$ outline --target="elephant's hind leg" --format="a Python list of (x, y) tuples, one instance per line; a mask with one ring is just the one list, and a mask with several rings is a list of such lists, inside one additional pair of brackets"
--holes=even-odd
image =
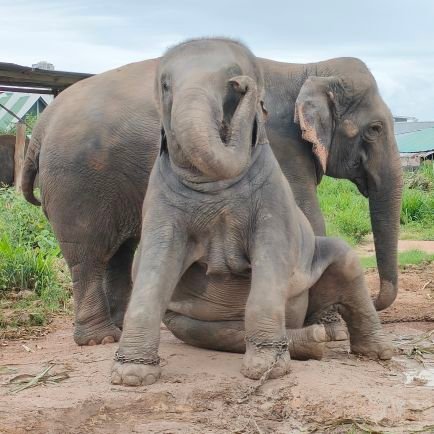
[(317, 237), (314, 261), (312, 265), (312, 272), (319, 277), (314, 286), (310, 289), (308, 314), (309, 316), (330, 306), (336, 304), (339, 312), (345, 321), (349, 330), (351, 348), (353, 352), (363, 354), (372, 358), (389, 359), (393, 356), (393, 348), (387, 337), (382, 330), (381, 324), (365, 283), (363, 272), (356, 254), (341, 240), (331, 238)]
[(131, 271), (134, 254), (138, 242), (134, 239), (129, 239), (120, 246), (118, 250), (109, 261), (105, 270), (104, 279), (104, 287), (108, 300), (110, 309), (110, 313), (113, 323), (120, 329), (122, 329), (123, 321), (132, 289), (132, 282)]
[[(190, 345), (208, 349), (238, 353), (244, 353), (246, 349), (245, 336), (244, 321), (207, 321), (197, 320), (171, 311), (167, 311), (163, 319), (164, 324), (177, 338)], [(318, 360), (322, 358), (324, 349), (324, 344), (328, 339), (323, 325), (313, 325), (308, 327), (297, 329), (287, 329), (287, 335), (289, 343), (289, 350), (291, 358), (298, 360), (316, 359)]]
[[(110, 343), (119, 340), (121, 332), (114, 324), (111, 319), (108, 301), (103, 289), (103, 277), (106, 264), (96, 259), (90, 260), (93, 254), (80, 254), (80, 262), (75, 262), (68, 258), (68, 252), (65, 257), (71, 270), (73, 284), (75, 319), (74, 340), (79, 345), (92, 345)], [(71, 245), (66, 249), (62, 247), (64, 253), (71, 250)]]

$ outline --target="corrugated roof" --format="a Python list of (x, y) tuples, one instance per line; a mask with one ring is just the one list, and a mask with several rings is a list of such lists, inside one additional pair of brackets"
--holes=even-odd
[(6, 63), (0, 62), (0, 85), (42, 88), (48, 88), (56, 91), (60, 91), (80, 80), (90, 77), (93, 74), (58, 71), (38, 69), (10, 63)]
[(394, 126), (395, 134), (396, 135), (404, 134), (421, 130), (428, 128), (433, 128), (434, 126), (434, 122), (395, 122)]
[(417, 153), (429, 151), (434, 150), (434, 127), (430, 128), (427, 128), (417, 131), (401, 134), (396, 134), (396, 139), (398, 147), (400, 153)]
[[(47, 105), (52, 101), (52, 96), (27, 93), (20, 93), (4, 92), (0, 94), (0, 103), (13, 112), (22, 119), (26, 114), (41, 97)], [(13, 123), (17, 122), (18, 120), (0, 106), (0, 129), (6, 129)]]

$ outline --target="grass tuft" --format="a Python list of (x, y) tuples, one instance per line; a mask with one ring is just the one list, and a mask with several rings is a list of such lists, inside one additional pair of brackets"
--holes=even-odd
[(47, 221), (40, 208), (32, 206), (12, 188), (0, 188), (0, 324), (0, 328), (27, 326), (41, 326), (46, 324), (49, 320), (51, 313), (66, 310), (70, 294), (69, 288), (70, 284), (68, 274), (56, 239)]
[[(318, 192), (321, 208), (325, 218), (328, 235), (341, 237), (354, 246), (360, 242), (368, 234), (372, 232), (370, 218), (368, 200), (360, 194), (354, 184), (346, 180), (341, 180), (324, 177), (318, 188)], [(434, 240), (434, 165), (430, 162), (425, 162), (417, 172), (404, 172), (404, 185), (400, 218), (402, 239)]]
[[(407, 251), (401, 252), (398, 255), (398, 263), (400, 267), (404, 267), (410, 265), (417, 265), (426, 264), (434, 262), (434, 254), (429, 254), (425, 252), (418, 250), (411, 250)], [(376, 268), (377, 264), (375, 255), (371, 255), (373, 256), (361, 257), (360, 259), (363, 267), (367, 269), (370, 268)]]

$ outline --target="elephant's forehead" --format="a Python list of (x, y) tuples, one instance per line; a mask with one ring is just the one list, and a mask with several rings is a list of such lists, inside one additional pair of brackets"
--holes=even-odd
[(249, 68), (253, 67), (247, 56), (243, 56), (234, 52), (228, 48), (222, 47), (218, 49), (213, 49), (206, 51), (191, 51), (180, 53), (175, 53), (163, 62), (161, 70), (162, 73), (169, 73), (178, 75), (187, 74), (191, 74), (193, 70), (211, 74), (224, 70), (237, 69), (235, 72), (239, 74), (248, 71), (243, 71), (243, 68)]

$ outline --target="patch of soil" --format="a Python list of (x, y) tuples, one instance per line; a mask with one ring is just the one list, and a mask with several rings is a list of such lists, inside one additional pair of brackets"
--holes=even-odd
[[(348, 343), (331, 343), (323, 361), (293, 361), (291, 374), (281, 379), (267, 381), (257, 392), (244, 402), (243, 397), (249, 386), (257, 384), (239, 374), (242, 355), (198, 349), (181, 343), (163, 327), (160, 351), (164, 366), (161, 379), (152, 386), (133, 388), (114, 386), (109, 383), (109, 371), (117, 344), (92, 347), (77, 347), (72, 340), (72, 318), (60, 317), (53, 322), (53, 333), (32, 340), (0, 341), (0, 432), (5, 434), (36, 433), (120, 433), (250, 433), (347, 432), (353, 426), (354, 431), (367, 426), (378, 432), (434, 432), (434, 389), (422, 381), (411, 381), (406, 385), (406, 371), (423, 366), (399, 351), (391, 362), (381, 363), (356, 357), (348, 353)], [(433, 319), (434, 307), (431, 295), (434, 291), (431, 283), (422, 288), (434, 275), (434, 265), (424, 269), (414, 268), (402, 271), (401, 292), (393, 307), (381, 314), (385, 321), (411, 321), (422, 316)], [(56, 363), (50, 373), (69, 372), (69, 378), (56, 383), (42, 385), (13, 394), (9, 380), (18, 374), (39, 374), (49, 362)], [(426, 322), (398, 322), (384, 325), (398, 346), (434, 328), (433, 323)], [(372, 288), (376, 288), (376, 273), (367, 272), (368, 282)]]
[[(398, 245), (398, 251), (401, 252), (412, 250), (419, 250), (424, 252), (428, 254), (434, 254), (434, 241), (426, 240), (399, 240)], [(375, 248), (372, 236), (367, 238), (365, 241), (358, 245), (356, 249), (360, 256), (367, 256), (375, 254)]]
[[(419, 321), (434, 322), (434, 263), (417, 266), (410, 266), (400, 270), (399, 283), (399, 292), (396, 300), (391, 307), (380, 313), (380, 317), (384, 323), (391, 322)], [(379, 287), (379, 282), (378, 275), (376, 270), (368, 270), (365, 274), (369, 286), (372, 292), (375, 294)]]

